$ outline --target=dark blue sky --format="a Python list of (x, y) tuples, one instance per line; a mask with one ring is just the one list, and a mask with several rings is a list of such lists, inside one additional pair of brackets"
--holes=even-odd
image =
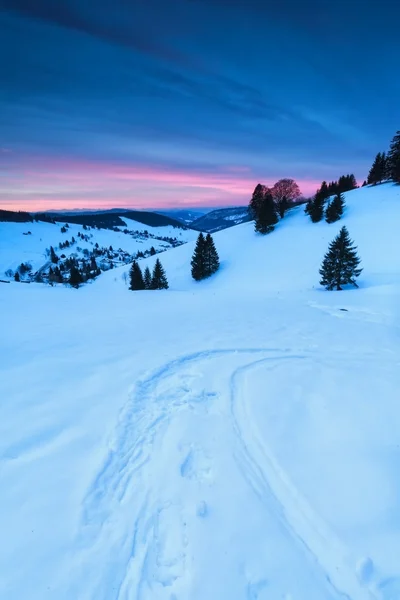
[(310, 193), (322, 179), (332, 179), (349, 170), (364, 179), (375, 153), (385, 149), (400, 124), (400, 4), (395, 0), (377, 2), (312, 0), (53, 0), (0, 0), (0, 206), (31, 208), (93, 206), (141, 206), (245, 204), (257, 181), (269, 184), (281, 177), (295, 177), (304, 193)]

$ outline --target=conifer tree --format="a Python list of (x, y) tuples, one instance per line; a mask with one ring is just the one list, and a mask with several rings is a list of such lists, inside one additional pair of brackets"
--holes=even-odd
[(74, 287), (78, 288), (81, 283), (83, 283), (83, 279), (81, 273), (75, 264), (71, 264), (70, 270), (70, 274), (68, 282)]
[(151, 289), (158, 290), (163, 289), (167, 289), (169, 287), (165, 271), (159, 259), (157, 259), (155, 263), (152, 275), (151, 285)]
[(354, 247), (345, 225), (330, 244), (328, 251), (325, 255), (320, 271), (321, 278), (320, 283), (328, 290), (336, 289), (341, 291), (343, 285), (351, 284), (357, 287), (356, 279), (363, 270), (358, 268), (360, 261), (356, 251), (356, 247)]
[(251, 217), (255, 220), (258, 215), (267, 190), (266, 186), (262, 185), (263, 184), (258, 184), (255, 188), (251, 199), (249, 205), (249, 210)]
[(201, 280), (206, 276), (205, 261), (205, 240), (204, 236), (201, 231), (199, 234), (191, 261), (191, 273), (193, 278), (197, 281)]
[(55, 252), (53, 247), (51, 245), (50, 248), (50, 258), (51, 262), (55, 264), (58, 263), (59, 259)]
[(20, 282), (20, 275), (18, 271), (16, 271), (14, 275), (14, 279), (16, 282)]
[(151, 289), (152, 278), (149, 266), (146, 266), (144, 273), (143, 279), (144, 283), (144, 287), (148, 290)]
[(54, 275), (54, 281), (57, 283), (61, 283), (63, 282), (63, 278), (61, 274), (60, 268), (57, 266), (56, 266), (53, 271)]
[(375, 185), (382, 182), (386, 177), (386, 156), (384, 152), (383, 153), (379, 152), (376, 156), (374, 160), (373, 164), (368, 174), (367, 183)]
[(323, 217), (324, 213), (324, 207), (325, 201), (329, 194), (326, 182), (323, 182), (322, 186), (316, 193), (313, 199), (309, 203), (307, 211), (313, 223), (321, 221)]
[(391, 143), (390, 149), (387, 156), (387, 177), (396, 183), (400, 184), (400, 129), (395, 135)]
[(141, 268), (136, 260), (134, 260), (131, 267), (129, 275), (130, 275), (130, 285), (129, 289), (133, 291), (141, 290), (145, 289), (144, 284)]
[(326, 209), (325, 213), (326, 223), (332, 223), (338, 220), (342, 217), (344, 209), (345, 203), (343, 195), (341, 193), (337, 193)]
[(259, 207), (258, 212), (255, 219), (255, 231), (264, 235), (273, 231), (275, 226), (278, 222), (278, 218), (276, 210), (276, 206), (272, 194), (268, 191), (265, 195)]
[(215, 246), (214, 241), (210, 233), (207, 233), (205, 240), (204, 252), (205, 264), (205, 275), (206, 277), (211, 275), (217, 271), (219, 267), (219, 257)]

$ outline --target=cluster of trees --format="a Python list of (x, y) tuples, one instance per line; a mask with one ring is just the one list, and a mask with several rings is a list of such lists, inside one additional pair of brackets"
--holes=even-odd
[(62, 249), (68, 248), (76, 243), (76, 241), (74, 237), (72, 237), (71, 241), (67, 240), (64, 242), (60, 242), (59, 244), (59, 248)]
[(191, 261), (191, 273), (194, 280), (199, 281), (208, 277), (215, 273), (219, 268), (220, 265), (218, 253), (215, 246), (214, 241), (210, 233), (205, 236), (201, 232), (198, 237)]
[(92, 255), (89, 261), (84, 259), (78, 260), (76, 257), (72, 256), (55, 266), (50, 267), (48, 275), (48, 282), (52, 285), (56, 283), (68, 283), (74, 287), (78, 287), (89, 280), (98, 276), (101, 272), (101, 270), (97, 264), (95, 257)]
[(400, 131), (398, 131), (393, 138), (388, 152), (379, 152), (376, 156), (368, 175), (366, 183), (375, 185), (387, 180), (391, 180), (396, 183), (400, 184)]
[(258, 184), (255, 189), (249, 204), (249, 212), (255, 222), (255, 229), (257, 233), (266, 234), (272, 232), (278, 222), (279, 218), (283, 219), (287, 211), (300, 197), (300, 189), (296, 182), (292, 179), (285, 178), (277, 181), (271, 189), (262, 184)]
[(156, 259), (152, 274), (150, 271), (149, 267), (147, 266), (143, 274), (138, 262), (134, 259), (129, 273), (130, 283), (129, 289), (133, 291), (142, 290), (153, 290), (168, 289), (169, 286), (165, 271), (159, 259)]
[(343, 226), (338, 234), (330, 244), (327, 252), (324, 257), (320, 271), (321, 278), (320, 283), (328, 290), (342, 290), (342, 286), (351, 284), (357, 287), (356, 278), (361, 274), (362, 270), (359, 266), (360, 260), (356, 251), (357, 250), (350, 238), (347, 228)]
[[(341, 218), (344, 208), (344, 200), (343, 193), (351, 190), (357, 188), (357, 183), (353, 174), (341, 176), (338, 180), (330, 183), (323, 181), (320, 188), (316, 192), (315, 196), (308, 201), (305, 208), (305, 213), (309, 215), (313, 223), (321, 221), (325, 217), (327, 222), (331, 223)], [(325, 204), (328, 198), (334, 195), (333, 199), (329, 204), (325, 212)]]
[[(206, 236), (201, 232), (199, 234), (191, 261), (191, 273), (194, 280), (199, 281), (208, 277), (215, 273), (219, 267), (219, 257), (211, 234), (209, 232)], [(129, 275), (129, 289), (134, 291), (139, 290), (147, 290), (168, 289), (168, 282), (165, 271), (159, 259), (157, 258), (152, 274), (148, 266), (142, 271), (137, 260), (133, 260)]]
[(332, 223), (338, 221), (342, 217), (344, 210), (345, 206), (345, 202), (344, 197), (342, 193), (337, 193), (329, 203), (325, 211), (325, 219), (327, 223)]

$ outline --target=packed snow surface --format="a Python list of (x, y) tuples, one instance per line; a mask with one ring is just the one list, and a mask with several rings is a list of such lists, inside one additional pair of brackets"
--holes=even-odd
[[(400, 449), (400, 188), (388, 184), (347, 193), (344, 219), (332, 225), (311, 223), (300, 208), (291, 212), (268, 237), (257, 236), (251, 222), (214, 234), (222, 269), (206, 282), (194, 283), (189, 274), (194, 242), (160, 254), (170, 285), (167, 291), (129, 292), (122, 276), (127, 267), (109, 271), (81, 289), (34, 284), (0, 283), (0, 531), (0, 598), (10, 600), (391, 600), (400, 599), (400, 504), (399, 481)], [(328, 245), (344, 223), (357, 245), (363, 268), (359, 288), (330, 293), (320, 288), (318, 269)], [(155, 257), (140, 262), (153, 266)]]

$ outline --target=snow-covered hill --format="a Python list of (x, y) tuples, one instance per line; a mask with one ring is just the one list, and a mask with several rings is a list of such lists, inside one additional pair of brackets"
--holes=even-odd
[(205, 231), (214, 233), (233, 226), (250, 221), (250, 216), (247, 207), (238, 207), (217, 209), (207, 213), (207, 214), (198, 218), (191, 223), (191, 227), (200, 231)]
[[(345, 217), (337, 224), (311, 224), (301, 208), (293, 210), (269, 237), (256, 236), (250, 222), (214, 235), (222, 269), (206, 282), (194, 283), (189, 274), (194, 241), (161, 255), (171, 287), (166, 291), (129, 292), (122, 274), (128, 267), (113, 269), (79, 290), (60, 286), (0, 284), (0, 462), (2, 489), (0, 500), (0, 597), (9, 600), (50, 598), (60, 600), (255, 600), (392, 600), (400, 598), (400, 497), (398, 493), (400, 430), (400, 237), (400, 188), (388, 184), (347, 193)], [(328, 292), (320, 288), (318, 270), (326, 247), (344, 223), (358, 246), (363, 268), (359, 290)], [(153, 265), (153, 257), (139, 262)]]
[[(12, 279), (13, 274), (21, 263), (28, 263), (32, 268), (32, 274), (49, 262), (49, 247), (53, 246), (58, 255), (84, 257), (87, 251), (92, 252), (96, 243), (101, 248), (108, 248), (112, 246), (115, 255), (112, 259), (115, 265), (123, 264), (124, 260), (129, 261), (139, 252), (148, 252), (152, 246), (159, 252), (194, 239), (198, 236), (194, 230), (177, 228), (171, 226), (151, 227), (124, 217), (125, 226), (116, 231), (112, 229), (98, 229), (93, 227), (85, 228), (81, 225), (69, 223), (67, 230), (63, 232), (64, 223), (32, 222), (24, 223), (0, 222), (0, 279)], [(60, 243), (71, 242), (72, 238), (76, 241), (68, 247), (60, 250)], [(13, 271), (7, 275), (8, 270)]]

